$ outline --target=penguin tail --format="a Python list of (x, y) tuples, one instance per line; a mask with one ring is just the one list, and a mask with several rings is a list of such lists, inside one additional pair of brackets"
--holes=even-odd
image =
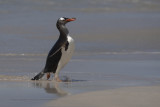
[(39, 80), (45, 75), (44, 70), (43, 70), (39, 73), (33, 78), (30, 80)]

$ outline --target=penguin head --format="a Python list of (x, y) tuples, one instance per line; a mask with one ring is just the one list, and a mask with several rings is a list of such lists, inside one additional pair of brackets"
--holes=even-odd
[(75, 19), (77, 18), (72, 18), (60, 17), (57, 21), (57, 25), (64, 25), (69, 22), (77, 20)]

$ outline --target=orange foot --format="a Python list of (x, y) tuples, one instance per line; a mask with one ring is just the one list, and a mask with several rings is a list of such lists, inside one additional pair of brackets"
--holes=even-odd
[(50, 76), (50, 73), (46, 73), (48, 74), (45, 76), (47, 76), (47, 80), (49, 80)]
[(61, 81), (59, 77), (58, 77), (54, 79), (57, 81), (55, 82), (62, 82), (62, 79)]

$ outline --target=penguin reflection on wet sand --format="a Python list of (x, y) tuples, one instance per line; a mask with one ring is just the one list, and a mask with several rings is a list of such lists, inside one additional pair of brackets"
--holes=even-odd
[(72, 56), (73, 53), (75, 48), (74, 44), (74, 40), (72, 38), (69, 34), (69, 32), (65, 25), (69, 22), (74, 21), (77, 19), (75, 18), (70, 18), (62, 17), (60, 18), (59, 18), (56, 25), (58, 30), (59, 30), (60, 34), (60, 35), (57, 41), (50, 51), (48, 55), (46, 60), (46, 64), (43, 70), (33, 78), (30, 80), (38, 80), (42, 78), (46, 73), (47, 75), (47, 81), (50, 77), (50, 73), (54, 73), (54, 77), (55, 81), (60, 82), (63, 80), (60, 80), (59, 76), (59, 72), (69, 61)]
[[(68, 95), (69, 93), (66, 91), (60, 86), (59, 87), (59, 82), (53, 81), (54, 82), (48, 81), (38, 81), (36, 82), (32, 82), (32, 86), (35, 88), (39, 88), (44, 89), (46, 93), (51, 94), (53, 94), (60, 97)], [(68, 84), (67, 85), (68, 87)]]

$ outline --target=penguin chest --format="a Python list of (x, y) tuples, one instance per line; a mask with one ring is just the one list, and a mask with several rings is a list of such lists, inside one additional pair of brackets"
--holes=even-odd
[(62, 54), (59, 64), (61, 69), (62, 68), (63, 68), (65, 64), (67, 64), (71, 58), (73, 54), (75, 47), (74, 41), (72, 37), (68, 36), (67, 37), (67, 43), (64, 47), (63, 46), (61, 50)]

